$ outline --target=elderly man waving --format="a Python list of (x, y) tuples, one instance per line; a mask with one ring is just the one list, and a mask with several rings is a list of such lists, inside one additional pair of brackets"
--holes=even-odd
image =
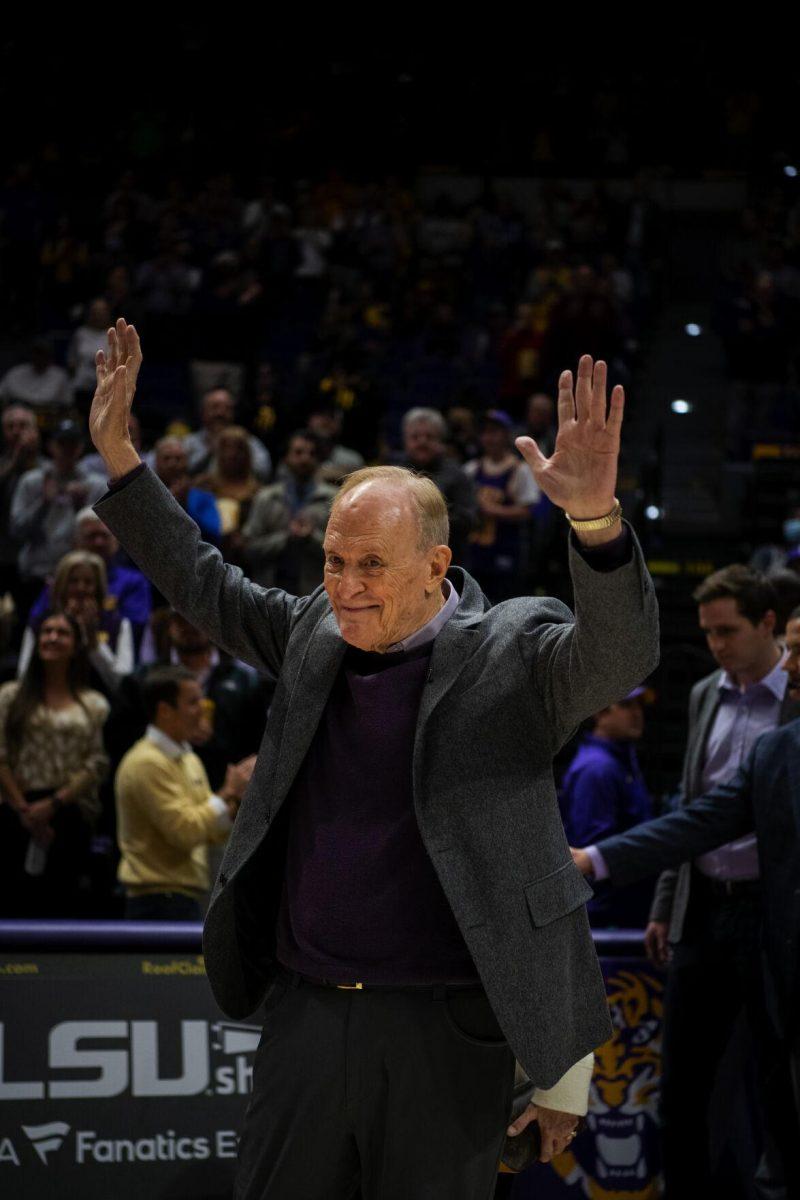
[(538, 1089), (514, 1129), (539, 1121), (544, 1161), (564, 1148), (586, 1107), (593, 1049), (610, 1036), (604, 988), (584, 909), (591, 891), (571, 861), (553, 786), (551, 758), (579, 721), (630, 691), (657, 663), (657, 608), (641, 553), (614, 497), (624, 394), (616, 387), (607, 406), (605, 365), (582, 358), (574, 391), (570, 371), (561, 375), (557, 448), (547, 460), (528, 437), (517, 442), (541, 489), (568, 514), (576, 616), (555, 599), (521, 598), (491, 607), (472, 578), (451, 562), (446, 506), (434, 484), (402, 468), (369, 468), (349, 475), (334, 501), (325, 537), (325, 584), (303, 599), (253, 585), (211, 547), (130, 444), (126, 426), (141, 358), (137, 332), (120, 319), (98, 359), (98, 385), (89, 425), (112, 482), (96, 509), (133, 558), (176, 608), (227, 652), (280, 677), (261, 748), (214, 890), (204, 934), (207, 971), (222, 1011), (239, 1019), (264, 1004), (264, 1028), (240, 1148), (237, 1200), (344, 1199), (360, 1188), (364, 1200), (482, 1200), (490, 1195), (506, 1132), (516, 1058)]

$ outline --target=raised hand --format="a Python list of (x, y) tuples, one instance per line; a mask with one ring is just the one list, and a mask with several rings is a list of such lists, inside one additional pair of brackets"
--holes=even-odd
[(96, 358), (97, 385), (89, 417), (89, 428), (93, 443), (103, 458), (111, 477), (119, 477), (141, 461), (129, 437), (128, 420), (142, 358), (138, 334), (134, 327), (121, 318), (108, 331), (108, 352), (98, 351)]
[(623, 387), (615, 386), (607, 412), (606, 390), (607, 370), (605, 362), (595, 362), (587, 354), (580, 359), (574, 393), (572, 372), (563, 371), (559, 381), (558, 404), (559, 426), (553, 455), (546, 459), (531, 437), (516, 438), (516, 445), (528, 464), (539, 487), (552, 502), (577, 519), (599, 518), (610, 512), (614, 505), (624, 401)]

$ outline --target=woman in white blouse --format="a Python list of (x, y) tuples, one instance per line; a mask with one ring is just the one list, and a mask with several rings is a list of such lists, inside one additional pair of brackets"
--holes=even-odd
[(92, 830), (100, 810), (98, 789), (109, 768), (101, 733), (110, 708), (104, 696), (86, 686), (88, 663), (81, 631), (75, 618), (65, 613), (53, 613), (43, 618), (28, 665), (21, 679), (0, 686), (0, 789), (3, 801), (0, 805), (0, 916), (81, 916), (82, 880), (85, 876)]
[[(122, 678), (133, 670), (135, 664), (133, 632), (130, 621), (117, 613), (116, 598), (108, 594), (106, 567), (100, 556), (86, 551), (73, 551), (63, 556), (58, 565), (51, 587), (51, 607), (74, 616), (79, 624), (95, 676), (94, 681), (109, 697), (116, 691)], [(24, 631), (17, 667), (17, 677), (21, 678), (29, 665), (36, 638), (34, 630), (29, 626)]]

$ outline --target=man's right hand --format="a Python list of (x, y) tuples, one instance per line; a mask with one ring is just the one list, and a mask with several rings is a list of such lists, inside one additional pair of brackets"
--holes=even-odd
[(578, 868), (582, 875), (589, 877), (593, 876), (593, 867), (591, 859), (585, 850), (569, 847), (574, 863)]
[(135, 328), (120, 318), (108, 332), (108, 352), (98, 351), (96, 358), (97, 385), (89, 417), (89, 427), (93, 443), (103, 459), (110, 478), (119, 478), (134, 467), (141, 461), (131, 441), (128, 429), (128, 421), (142, 359), (139, 338)]
[(665, 967), (669, 961), (670, 951), (668, 940), (668, 923), (659, 921), (650, 921), (646, 928), (644, 938), (644, 944), (648, 959), (657, 967)]

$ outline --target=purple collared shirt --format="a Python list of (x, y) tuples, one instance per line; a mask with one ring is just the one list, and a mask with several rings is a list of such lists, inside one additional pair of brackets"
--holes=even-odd
[[(761, 680), (741, 690), (725, 671), (719, 682), (720, 702), (708, 740), (703, 777), (704, 792), (733, 777), (759, 736), (768, 730), (777, 727), (788, 681), (787, 673), (783, 669), (785, 653), (774, 668)], [(721, 880), (754, 880), (760, 875), (755, 833), (751, 834), (698, 857), (695, 861), (696, 868), (709, 877)], [(592, 877), (598, 882), (608, 878), (608, 868), (600, 851), (593, 845), (585, 848), (592, 865)]]
[[(783, 655), (774, 668), (762, 679), (743, 688), (739, 687), (726, 671), (719, 681), (719, 704), (708, 739), (702, 778), (703, 792), (708, 793), (716, 785), (730, 780), (742, 764), (760, 735), (778, 725), (788, 678), (782, 667)], [(720, 880), (755, 880), (760, 875), (756, 838), (754, 832), (694, 859), (696, 868), (709, 877)]]

